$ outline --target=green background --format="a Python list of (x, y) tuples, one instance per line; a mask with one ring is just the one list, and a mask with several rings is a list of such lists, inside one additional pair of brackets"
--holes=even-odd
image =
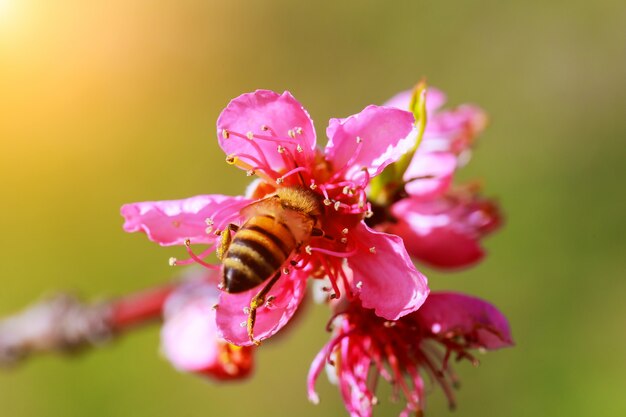
[[(179, 198), (204, 193), (240, 194), (248, 181), (244, 173), (226, 165), (214, 135), (215, 118), (232, 97), (259, 88), (292, 91), (314, 118), (322, 144), (328, 118), (347, 116), (413, 85), (422, 76), (448, 93), (451, 103), (476, 102), (488, 111), (492, 123), (479, 142), (471, 164), (460, 173), (461, 179), (483, 179), (487, 194), (498, 197), (506, 213), (506, 227), (485, 242), (491, 253), (480, 266), (456, 274), (427, 271), (433, 288), (464, 291), (493, 301), (510, 319), (517, 347), (484, 356), (478, 370), (463, 362), (457, 368), (463, 382), (454, 416), (626, 416), (626, 342), (625, 171), (626, 97), (626, 7), (623, 1), (369, 1), (156, 1), (152, 0), (70, 1), (0, 0), (0, 314), (10, 313), (53, 289), (76, 289), (88, 297), (119, 295), (166, 281), (173, 272), (166, 259), (183, 254), (180, 248), (159, 248), (140, 235), (123, 234), (118, 208), (125, 202)], [(261, 347), (254, 378), (242, 383), (220, 385), (176, 372), (158, 354), (158, 326), (142, 329), (109, 346), (77, 358), (41, 357), (0, 376), (0, 416), (45, 416), (341, 416), (346, 415), (336, 389), (320, 377), (321, 404), (315, 407), (306, 400), (305, 377), (312, 358), (326, 341), (327, 309), (311, 304), (293, 331)], [(439, 388), (428, 399), (427, 416), (451, 416)], [(376, 416), (396, 415), (399, 407), (387, 404), (385, 391)]]

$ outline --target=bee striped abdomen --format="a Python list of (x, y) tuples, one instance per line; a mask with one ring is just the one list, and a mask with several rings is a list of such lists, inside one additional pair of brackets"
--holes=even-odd
[(255, 287), (273, 276), (279, 269), (296, 246), (296, 241), (291, 231), (287, 225), (277, 220), (271, 215), (260, 215), (252, 217), (236, 232), (223, 260), (225, 291), (232, 293), (236, 293), (245, 291)]

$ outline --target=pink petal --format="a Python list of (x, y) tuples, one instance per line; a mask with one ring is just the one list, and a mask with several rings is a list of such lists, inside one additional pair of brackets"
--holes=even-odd
[[(255, 339), (262, 340), (269, 338), (281, 329), (293, 316), (304, 297), (308, 273), (293, 271), (288, 275), (283, 275), (280, 280), (276, 283), (268, 295), (275, 297), (269, 306), (258, 308), (254, 332)], [(221, 337), (238, 346), (251, 346), (253, 342), (249, 340), (245, 324), (249, 315), (243, 310), (248, 308), (251, 300), (263, 287), (264, 283), (253, 289), (242, 293), (234, 294), (223, 292), (220, 297), (219, 305), (217, 311), (217, 324)]]
[(168, 299), (164, 308), (165, 321), (161, 331), (161, 342), (162, 350), (167, 359), (180, 371), (198, 373), (221, 380), (234, 379), (239, 379), (248, 375), (252, 368), (252, 352), (230, 345), (218, 336), (214, 307), (219, 296), (217, 285), (220, 274), (216, 271), (208, 271), (197, 268), (188, 268), (185, 275), (189, 280), (183, 283)]
[(424, 234), (417, 233), (411, 224), (401, 220), (396, 224), (390, 227), (389, 231), (402, 237), (407, 250), (412, 256), (429, 265), (441, 268), (457, 268), (466, 267), (476, 263), (482, 259), (485, 254), (477, 240), (461, 233), (456, 232), (447, 228), (435, 228)]
[[(403, 177), (405, 181), (408, 181), (405, 187), (406, 192), (410, 195), (424, 199), (436, 197), (449, 188), (454, 173), (456, 168), (457, 158), (451, 153), (441, 152), (425, 153), (418, 151), (413, 158)], [(433, 177), (431, 178), (420, 178), (422, 177)]]
[(457, 335), (465, 338), (473, 348), (482, 347), (488, 349), (497, 349), (513, 345), (510, 328), (506, 317), (493, 305), (478, 298), (458, 293), (436, 292), (431, 294), (415, 316), (424, 329), (428, 329), (432, 334), (447, 337), (447, 334)]
[(468, 200), (450, 197), (440, 198), (430, 201), (425, 201), (415, 198), (408, 198), (401, 200), (392, 206), (391, 210), (398, 222), (388, 226), (387, 231), (403, 237), (406, 248), (412, 256), (428, 264), (443, 268), (456, 268), (468, 266), (481, 260), (485, 253), (480, 244), (480, 238), (498, 228), (501, 222), (499, 211), (492, 201), (473, 196)]
[[(329, 139), (325, 152), (326, 159), (330, 161), (336, 171), (345, 169), (344, 178), (351, 178), (363, 168), (368, 168), (371, 176), (376, 175), (410, 149), (415, 143), (415, 135), (409, 135), (413, 128), (414, 118), (412, 113), (392, 108), (373, 106), (368, 106), (362, 112), (344, 119), (331, 119), (327, 131)], [(363, 142), (360, 146), (357, 142), (357, 137)]]
[(352, 290), (358, 294), (364, 307), (374, 309), (377, 315), (389, 320), (395, 320), (418, 309), (427, 297), (429, 290), (426, 277), (416, 270), (408, 254), (400, 237), (372, 230), (362, 222), (350, 233), (363, 249), (348, 258), (347, 262), (353, 273), (352, 282)]
[(215, 311), (212, 306), (217, 302), (217, 293), (214, 298), (198, 299), (193, 302), (188, 302), (177, 311), (166, 319), (161, 332), (162, 348), (165, 355), (172, 364), (179, 370), (190, 372), (196, 372), (213, 366), (217, 363), (219, 351), (217, 345), (218, 341), (217, 328), (215, 321)]
[(480, 108), (473, 105), (461, 105), (458, 108), (439, 112), (429, 117), (421, 147), (425, 151), (450, 151), (457, 154), (468, 148), (472, 143), (476, 136), (482, 132), (487, 124), (487, 114)]
[[(426, 95), (426, 104), (427, 116), (429, 117), (445, 103), (447, 98), (443, 92), (433, 87), (428, 87)], [(393, 107), (403, 110), (410, 110), (410, 104), (413, 93), (413, 89), (406, 90), (397, 94), (386, 102), (385, 102), (384, 106)]]
[(163, 246), (183, 244), (189, 238), (193, 244), (214, 242), (216, 238), (215, 234), (206, 232), (207, 226), (206, 219), (211, 218), (214, 222), (213, 230), (217, 230), (226, 226), (228, 222), (235, 220), (240, 210), (252, 201), (242, 197), (235, 197), (220, 195), (202, 195), (186, 199), (178, 200), (133, 203), (122, 206), (121, 213), (125, 220), (123, 228), (128, 232), (144, 231), (149, 239)]
[[(300, 155), (309, 161), (313, 161), (316, 142), (316, 136), (312, 121), (309, 115), (302, 106), (289, 92), (285, 92), (281, 95), (269, 90), (258, 90), (252, 93), (244, 94), (232, 100), (222, 112), (217, 120), (217, 130), (219, 144), (227, 155), (238, 155), (241, 160), (253, 166), (259, 166), (273, 169), (277, 174), (293, 167), (286, 164), (284, 157), (277, 150), (279, 144), (288, 149), (292, 155)], [(249, 138), (238, 137), (235, 133), (246, 136), (250, 132), (255, 135), (270, 137), (275, 134), (282, 142), (265, 140), (258, 138), (253, 139), (254, 145)], [(289, 132), (295, 129), (300, 133), (296, 134), (292, 133), (293, 138), (289, 136)], [(302, 149), (302, 154), (296, 150), (299, 144)], [(265, 126), (271, 130), (264, 130)], [(274, 177), (278, 175), (268, 173)]]

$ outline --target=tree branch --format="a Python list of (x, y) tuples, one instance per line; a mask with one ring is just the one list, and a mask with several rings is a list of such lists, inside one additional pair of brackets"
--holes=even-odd
[(160, 320), (165, 301), (174, 288), (173, 284), (144, 291), (117, 299), (94, 303), (85, 303), (72, 294), (62, 293), (35, 303), (23, 310), (0, 321), (0, 366), (8, 366), (15, 365), (34, 354), (52, 352), (70, 354), (92, 347), (96, 347), (108, 342), (123, 332), (138, 325)]

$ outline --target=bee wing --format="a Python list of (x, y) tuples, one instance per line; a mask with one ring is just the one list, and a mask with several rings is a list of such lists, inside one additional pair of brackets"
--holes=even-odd
[(275, 194), (260, 200), (252, 203), (243, 207), (240, 212), (242, 216), (248, 219), (253, 216), (257, 215), (266, 214), (270, 214), (275, 215), (282, 211), (282, 207), (278, 196)]

